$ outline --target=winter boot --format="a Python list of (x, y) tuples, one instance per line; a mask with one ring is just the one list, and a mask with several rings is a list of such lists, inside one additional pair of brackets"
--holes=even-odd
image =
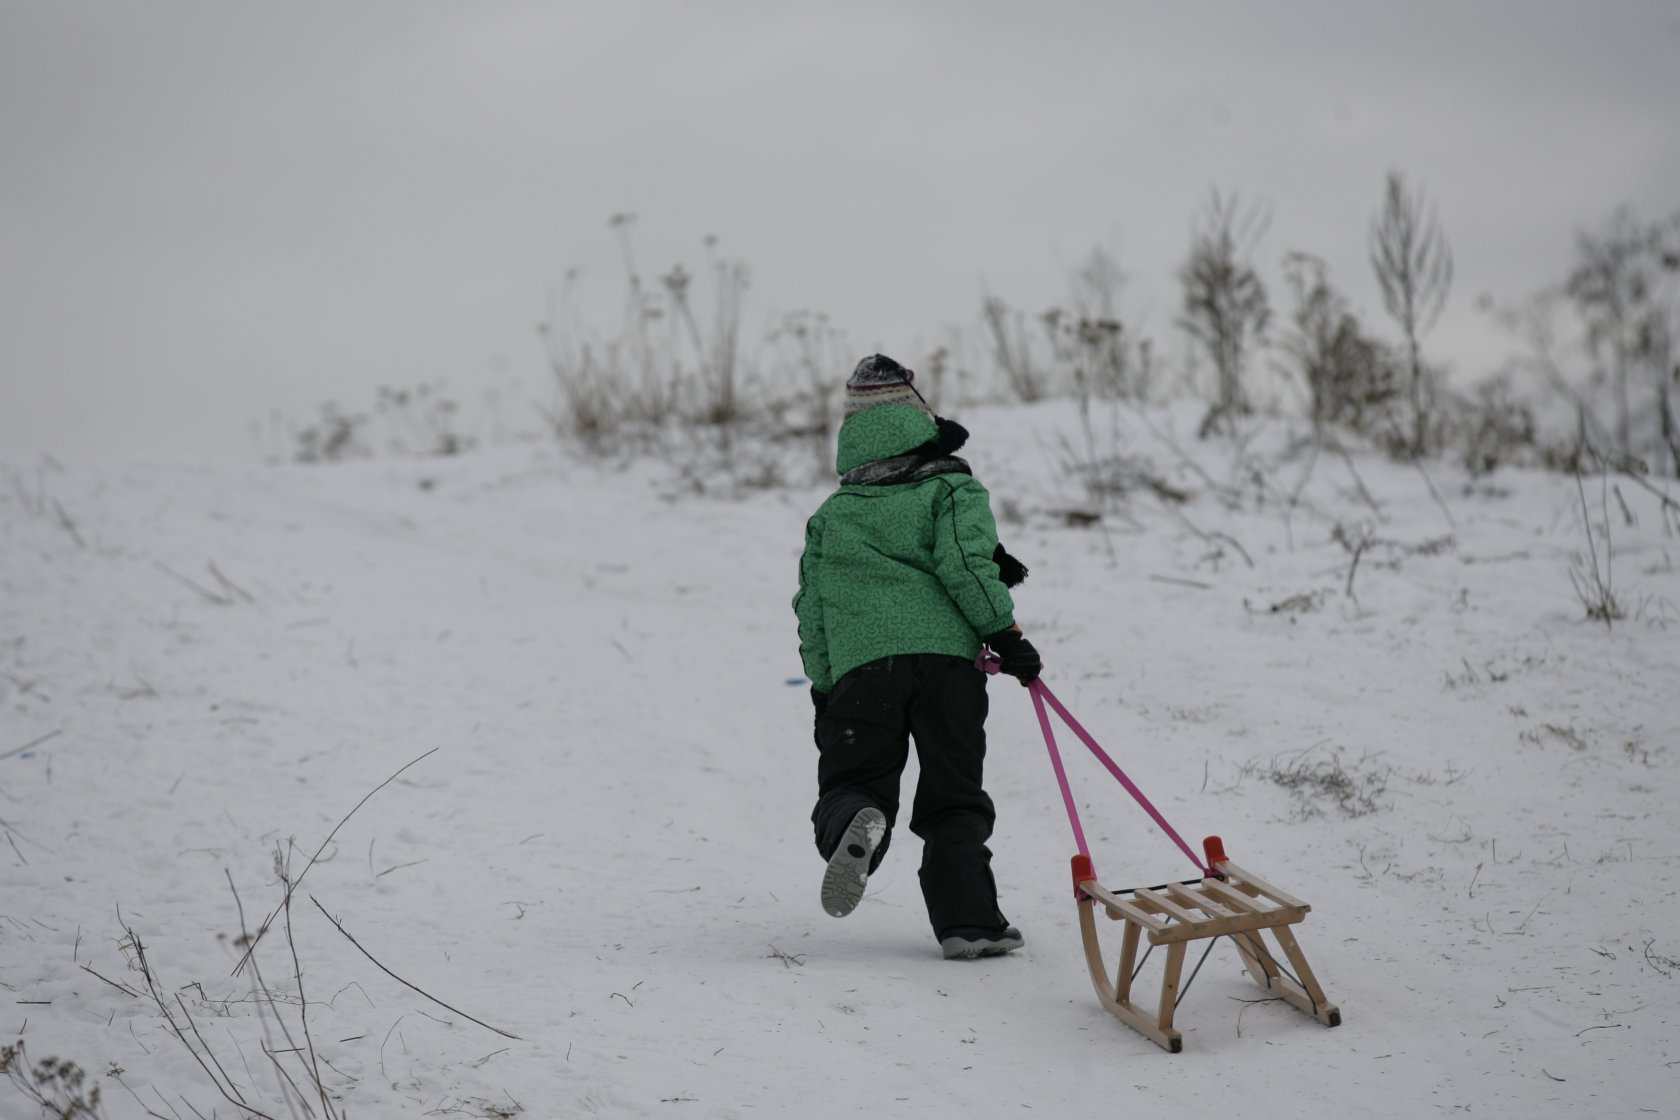
[(956, 927), (943, 931), (940, 936), (941, 948), (945, 959), (969, 959), (1001, 955), (1024, 946), (1023, 935), (1015, 927), (1006, 925), (1002, 929), (974, 927)]
[(871, 859), (886, 833), (886, 817), (880, 809), (867, 806), (856, 813), (827, 865), (822, 884), (821, 893), (823, 909), (833, 917), (844, 917), (853, 911), (861, 901), (871, 866)]

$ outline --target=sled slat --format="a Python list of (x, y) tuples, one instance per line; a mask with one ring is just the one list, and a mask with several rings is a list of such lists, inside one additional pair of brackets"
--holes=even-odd
[(1112, 893), (1095, 881), (1091, 880), (1079, 884), (1080, 888), (1108, 909), (1111, 917), (1123, 918), (1136, 923), (1153, 933), (1163, 931), (1169, 928), (1168, 924), (1130, 901)]
[(1180, 943), (1204, 938), (1284, 926), (1300, 920), (1304, 915), (1300, 910), (1292, 908), (1277, 908), (1268, 911), (1225, 918), (1212, 918), (1190, 924), (1174, 923), (1159, 931), (1151, 930), (1147, 935), (1151, 943), (1156, 945)]
[(1206, 892), (1188, 888), (1180, 883), (1167, 886), (1167, 892), (1183, 905), (1187, 907), (1193, 906), (1199, 908), (1212, 917), (1234, 917), (1234, 912), (1217, 902)]
[(1244, 913), (1263, 913), (1267, 908), (1260, 905), (1253, 896), (1239, 890), (1222, 881), (1211, 879), (1204, 882), (1204, 889), (1211, 894), (1216, 894), (1234, 908)]
[(1226, 860), (1220, 869), (1237, 884), (1251, 887), (1260, 894), (1281, 906), (1298, 908), (1305, 912), (1310, 912), (1310, 906), (1302, 901)]
[(1147, 904), (1153, 909), (1186, 924), (1193, 924), (1201, 920), (1198, 916), (1187, 910), (1177, 903), (1149, 888), (1136, 888), (1133, 893), (1135, 899)]

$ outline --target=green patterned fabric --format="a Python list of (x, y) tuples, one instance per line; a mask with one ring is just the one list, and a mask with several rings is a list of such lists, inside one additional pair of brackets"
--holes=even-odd
[[(1013, 602), (993, 559), (998, 536), (985, 487), (970, 475), (954, 471), (916, 482), (893, 485), (842, 485), (809, 520), (794, 604), (805, 671), (818, 691), (828, 692), (838, 678), (859, 665), (894, 654), (936, 653), (974, 659), (983, 637), (1013, 625)], [(905, 454), (936, 438), (934, 419), (914, 407), (894, 404), (867, 409), (846, 420), (840, 431), (836, 470), (842, 475), (864, 464)]]

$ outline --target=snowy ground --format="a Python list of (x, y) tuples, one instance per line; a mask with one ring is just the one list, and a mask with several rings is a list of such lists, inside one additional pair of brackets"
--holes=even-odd
[[(1120, 1111), (1512, 1116), (1669, 1114), (1680, 1083), (1680, 825), (1680, 605), (1675, 516), (1635, 483), (1585, 490), (1596, 531), (1610, 529), (1614, 583), (1631, 616), (1611, 627), (1587, 621), (1568, 574), (1586, 542), (1575, 479), (1509, 471), (1474, 485), (1444, 464), (1422, 473), (1371, 457), (1285, 456), (1283, 429), (1259, 425), (1245, 446), (1164, 441), (1131, 412), (1097, 435), (1194, 497), (1180, 508), (1142, 490), (1096, 528), (1067, 523), (1084, 499), (1058, 468), (1073, 411), (1047, 406), (971, 414), (973, 463), (996, 497), (1006, 544), (1032, 567), (1019, 615), (1047, 658), (1047, 681), (1185, 834), (1222, 833), (1233, 859), (1314, 904), (1300, 939), (1345, 1023), (1333, 1031), (1260, 994), (1221, 943), (1179, 1009), (1186, 1052), (1169, 1056), (1102, 1011), (1088, 985), (1066, 876), (1071, 836), (1025, 693), (995, 681), (989, 782), (1000, 809), (995, 869), (1026, 950), (991, 962), (944, 962), (925, 923), (908, 835), (844, 922), (821, 913), (807, 818), (815, 762), (789, 604), (803, 524), (821, 489), (676, 498), (658, 466), (595, 467), (548, 446), (505, 447), (455, 459), (268, 468), (180, 461), (0, 459), (0, 992), (0, 1040), (79, 1063), (103, 1090), (107, 1116), (242, 1116), (167, 1026), (138, 969), (135, 934), (178, 1023), (255, 1111), (301, 1117), (277, 1084), (276, 1061), (304, 1086), (302, 1014), (335, 1110), (351, 1116), (1012, 1116)], [(1063, 739), (1099, 873), (1114, 888), (1189, 876), (1188, 862), (1067, 735)], [(358, 801), (418, 757), (346, 821), (292, 896), (291, 945), (279, 922), (239, 976), (239, 937), (279, 903), (278, 848), (296, 875)], [(1352, 579), (1335, 524), (1373, 533)], [(1154, 428), (1190, 432), (1195, 413), (1155, 413)], [(0, 1117), (36, 1114), (0, 1081)]]

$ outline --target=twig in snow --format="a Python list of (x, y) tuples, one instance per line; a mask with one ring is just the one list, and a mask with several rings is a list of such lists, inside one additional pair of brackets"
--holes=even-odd
[(400, 768), (366, 795), (338, 823), (323, 841), (297, 878), (289, 882), (280, 907), (270, 914), (249, 942), (246, 951), (233, 971), (233, 975), (238, 975), (253, 956), (257, 945), (291, 897), (301, 882), (342, 827), (369, 800), (408, 769), (435, 753), (440, 748), (432, 748)]
[(243, 600), (248, 603), (252, 603), (256, 601), (254, 596), (232, 581), (220, 570), (214, 561), (210, 561), (206, 563), (208, 570), (226, 592)]
[(1282, 1002), (1281, 997), (1275, 997), (1256, 999), (1242, 999), (1235, 997), (1230, 997), (1245, 1005), (1239, 1012), (1236, 1022), (1236, 1031), (1237, 1037), (1241, 1038), (1241, 1019), (1249, 1006), (1256, 1004)]
[(334, 994), (333, 998), (327, 1002), (327, 1006), (336, 1008), (336, 1000), (347, 991), (354, 987), (362, 995), (371, 1008), (376, 1008), (376, 1005), (359, 982), (351, 981)]
[(1354, 582), (1360, 559), (1373, 541), (1373, 534), (1369, 528), (1361, 526), (1358, 538), (1351, 540), (1343, 525), (1338, 524), (1333, 533), (1333, 538), (1352, 554), (1352, 558), (1344, 591), (1346, 596), (1357, 601), (1353, 592)]
[(492, 1058), (502, 1053), (508, 1052), (509, 1048), (504, 1048), (494, 1051), (475, 1061), (467, 1063), (472, 1068), (480, 1068)]
[(1577, 468), (1576, 478), (1581, 507), (1582, 522), (1587, 541), (1588, 563), (1587, 570), (1578, 575), (1576, 569), (1580, 564), (1578, 559), (1571, 567), (1569, 574), (1573, 586), (1590, 619), (1602, 619), (1608, 630), (1614, 621), (1626, 616), (1613, 591), (1612, 582), (1613, 551), (1609, 531), (1608, 513), (1606, 512), (1604, 538), (1605, 558), (1601, 569), (1591, 523), (1591, 517), (1580, 472)]
[(167, 574), (212, 603), (221, 606), (232, 606), (235, 600), (227, 594), (220, 594), (206, 588), (164, 564), (157, 561), (156, 566)]
[(237, 1103), (242, 1107), (247, 1107), (235, 1084), (201, 1034), (196, 1024), (180, 995), (178, 990), (174, 995), (176, 1001), (205, 1054), (213, 1064), (230, 1091), (238, 1098)]
[(0, 760), (8, 759), (29, 751), (61, 735), (63, 730), (54, 730), (31, 741), (0, 755)]
[(111, 980), (97, 972), (86, 964), (79, 966), (85, 971), (113, 987), (134, 998), (142, 998), (140, 994), (127, 985)]
[(1217, 530), (1205, 530), (1196, 525), (1179, 507), (1163, 502), (1163, 508), (1175, 520), (1195, 536), (1210, 543), (1225, 543), (1232, 546), (1251, 570), (1255, 567), (1253, 559), (1239, 541), (1228, 534)]
[(1286, 533), (1286, 541), (1291, 552), (1294, 548), (1293, 525), (1293, 518), (1296, 508), (1301, 504), (1304, 491), (1316, 467), (1322, 448), (1322, 435), (1312, 441), (1311, 455), (1294, 488), (1287, 496), (1284, 506), (1284, 525)]
[(1183, 465), (1202, 478), (1204, 482), (1210, 489), (1217, 490), (1224, 489), (1200, 464), (1197, 460), (1186, 452), (1166, 433), (1159, 428), (1150, 417), (1146, 409), (1139, 407), (1135, 409), (1136, 415), (1150, 431), (1154, 438), (1173, 452)]
[[(273, 1048), (267, 1018), (261, 1014), (265, 1002), (289, 1048), (286, 1052), (298, 1052), (284, 1017), (276, 1003), (273, 990), (269, 988), (264, 979), (257, 959), (253, 956), (250, 962), (253, 975), (253, 994), (259, 995), (258, 1010), (263, 1033), (262, 1050), (275, 1067), (282, 1097), (292, 1110), (291, 1100), (284, 1095), (288, 1088), (303, 1105), (306, 1113), (313, 1118), (314, 1113), (308, 1098), (280, 1063)], [(235, 901), (241, 933), (240, 944), (250, 944), (251, 938), (242, 902), (230, 872), (223, 870)]]
[(388, 1043), (390, 1035), (395, 1032), (401, 1021), (407, 1015), (405, 1014), (400, 1016), (393, 1024), (382, 1041), (379, 1053), (380, 1066), (382, 1076), (388, 1076), (385, 1069), (384, 1060), (384, 1053), (385, 1047)]
[(1645, 941), (1643, 956), (1646, 963), (1666, 978), (1672, 978), (1672, 970), (1680, 965), (1680, 961), (1657, 954), (1651, 953), (1655, 938)]
[(129, 1087), (115, 1071), (106, 1075), (115, 1080), (124, 1090), (128, 1092), (147, 1117), (152, 1117), (158, 1120), (170, 1120), (170, 1118), (151, 1109), (130, 1086)]
[(1680, 510), (1680, 503), (1645, 479), (1648, 469), (1643, 462), (1630, 458), (1615, 456), (1598, 456), (1606, 465), (1615, 469), (1657, 498), (1664, 509)]
[(1624, 519), (1624, 525), (1628, 528), (1636, 527), (1637, 521), (1621, 493), (1619, 486), (1611, 486), (1610, 491), (1615, 497)]
[(52, 502), (60, 527), (68, 532), (78, 549), (85, 550), (86, 545), (78, 530), (75, 522), (68, 514), (60, 502), (55, 497)]
[[(186, 1049), (220, 1094), (231, 1104), (263, 1120), (275, 1119), (247, 1104), (237, 1093), (231, 1082), (224, 1084), (225, 1073), (219, 1078), (180, 1027), (160, 991), (155, 973), (151, 969), (143, 944), (135, 931), (125, 926), (125, 931), (151, 998), (162, 1014), (170, 1031)], [(216, 1061), (212, 1052), (209, 1056), (212, 1063)], [(195, 1025), (192, 1032), (198, 1036)]]
[(314, 1111), (309, 1105), (309, 1099), (280, 1061), (278, 1053), (296, 1053), (296, 1050), (276, 1051), (270, 1049), (264, 1043), (263, 1051), (275, 1068), (279, 1077), (283, 1079), (284, 1084), (283, 1088), (289, 1088), (293, 1096), (304, 1105), (305, 1110), (310, 1117), (314, 1117)]
[(380, 962), (351, 935), (338, 920), (331, 915), (314, 896), (310, 896), (310, 900), (345, 938), (382, 971), (392, 978), (441, 1007), (501, 1036), (516, 1040), (522, 1040), (519, 1036), (488, 1024), (445, 1003), (394, 973)]
[(1212, 585), (1204, 582), (1184, 578), (1152, 574), (1148, 577), (1154, 581), (1181, 585), (1203, 590), (1211, 589)]
[(1420, 461), (1414, 460), (1413, 465), (1423, 478), (1432, 497), (1442, 512), (1451, 530), (1456, 534), (1457, 528), (1456, 521), (1445, 501)]
[(291, 893), (288, 889), (283, 907), (286, 940), (293, 962), (294, 978), (298, 988), (299, 1006), (299, 1016), (307, 1049), (309, 1073), (317, 1090), (324, 1115), (330, 1120), (335, 1116), (319, 1071), (319, 1057), (313, 1042), (308, 1020), (308, 1004), (304, 991), (301, 965), (298, 958), (293, 933), (290, 904)]
[(1372, 510), (1380, 522), (1386, 522), (1388, 519), (1377, 500), (1372, 496), (1353, 462), (1351, 455), (1340, 441), (1332, 439), (1328, 445), (1340, 456), (1353, 479), (1359, 496)]

